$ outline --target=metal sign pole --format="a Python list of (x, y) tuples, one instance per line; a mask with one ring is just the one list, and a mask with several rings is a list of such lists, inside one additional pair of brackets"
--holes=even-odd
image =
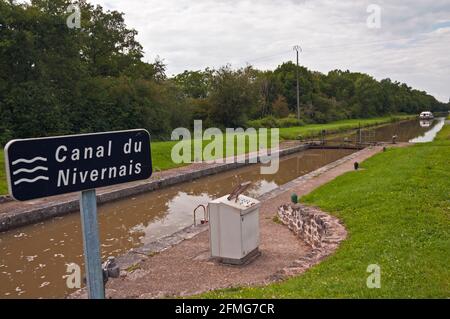
[(81, 220), (83, 236), (83, 242), (85, 257), (85, 267), (87, 282), (88, 295), (90, 299), (105, 299), (105, 292), (103, 280), (103, 275), (100, 252), (100, 245), (98, 227), (97, 216), (96, 193), (95, 189), (80, 192), (81, 193), (80, 200)]

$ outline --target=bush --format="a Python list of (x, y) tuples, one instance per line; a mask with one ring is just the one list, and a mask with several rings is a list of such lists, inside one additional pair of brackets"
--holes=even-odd
[(254, 120), (252, 120), (247, 122), (247, 127), (260, 128), (274, 128), (278, 127), (278, 122), (276, 118), (272, 116), (268, 116), (260, 119)]
[(289, 109), (288, 104), (284, 96), (278, 95), (277, 99), (272, 103), (272, 109), (274, 113), (274, 115), (278, 118), (283, 118), (288, 116), (289, 114)]
[(280, 127), (288, 127), (303, 126), (305, 125), (304, 121), (300, 120), (293, 116), (288, 116), (290, 117), (280, 119), (278, 120), (279, 126)]
[(247, 127), (260, 128), (280, 128), (287, 127), (302, 126), (306, 124), (301, 120), (299, 122), (294, 116), (290, 115), (289, 117), (278, 119), (272, 116), (268, 116), (260, 119), (248, 121), (247, 123)]

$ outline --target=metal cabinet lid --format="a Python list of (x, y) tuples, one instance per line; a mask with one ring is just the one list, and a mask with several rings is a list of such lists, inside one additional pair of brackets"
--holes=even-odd
[(256, 208), (260, 207), (260, 201), (257, 200), (253, 198), (243, 195), (239, 195), (238, 200), (234, 199), (229, 200), (227, 199), (229, 195), (224, 195), (226, 196), (221, 197), (210, 202), (210, 204), (221, 204), (229, 206), (240, 212), (242, 214), (244, 214), (254, 210)]

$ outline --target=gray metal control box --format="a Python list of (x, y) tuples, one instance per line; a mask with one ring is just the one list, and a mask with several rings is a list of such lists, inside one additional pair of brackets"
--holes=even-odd
[(259, 254), (259, 214), (260, 202), (252, 198), (243, 195), (239, 195), (237, 200), (234, 198), (230, 200), (227, 199), (229, 195), (227, 195), (212, 201), (208, 204), (211, 256), (220, 258), (222, 262), (232, 264), (242, 264)]

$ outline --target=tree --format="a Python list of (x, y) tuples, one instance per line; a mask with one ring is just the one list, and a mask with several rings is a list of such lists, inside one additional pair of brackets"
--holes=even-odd
[(278, 95), (277, 99), (273, 102), (272, 107), (273, 112), (276, 117), (281, 118), (287, 117), (289, 114), (289, 110), (288, 105), (284, 96)]
[(254, 83), (254, 78), (251, 68), (239, 69), (235, 71), (228, 66), (225, 66), (214, 72), (214, 76), (211, 85), (211, 94), (209, 98), (211, 109), (210, 117), (212, 122), (222, 127), (231, 127), (244, 126), (249, 118), (249, 115), (253, 113), (257, 107), (259, 96), (257, 87)]
[(0, 142), (4, 143), (8, 139), (16, 137), (31, 137), (141, 127), (149, 128), (161, 136), (167, 134), (172, 124), (177, 122), (167, 105), (177, 105), (177, 95), (173, 90), (162, 95), (165, 78), (165, 65), (159, 59), (152, 64), (142, 62), (142, 47), (135, 39), (137, 32), (126, 27), (122, 13), (114, 11), (105, 11), (99, 6), (95, 7), (82, 1), (78, 2), (82, 12), (81, 29), (69, 29), (66, 24), (67, 16), (66, 9), (71, 2), (66, 0), (34, 0), (29, 3), (19, 4), (12, 1), (0, 0), (0, 113), (2, 120), (0, 132)]
[(196, 99), (201, 98), (205, 98), (208, 96), (211, 82), (212, 72), (208, 67), (205, 71), (185, 71), (182, 73), (175, 76), (173, 80), (182, 90), (186, 97), (194, 98)]
[[(291, 62), (281, 64), (274, 72), (276, 79), (279, 84), (280, 89), (277, 93), (283, 95), (286, 99), (290, 109), (293, 112), (297, 112), (297, 108), (296, 77), (296, 70), (297, 66)], [(313, 74), (303, 67), (299, 66), (300, 102), (302, 104), (306, 104), (312, 102), (312, 95), (314, 86), (313, 81)]]

